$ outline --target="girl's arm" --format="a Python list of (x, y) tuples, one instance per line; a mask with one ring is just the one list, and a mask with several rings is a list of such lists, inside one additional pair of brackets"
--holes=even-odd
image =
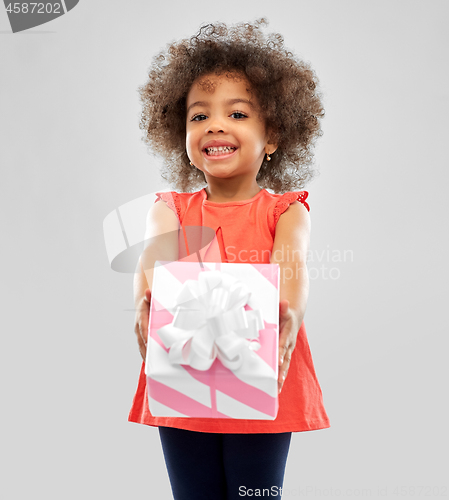
[(280, 217), (276, 227), (275, 237), (270, 262), (280, 264), (280, 302), (279, 329), (280, 333), (279, 344), (279, 371), (278, 386), (280, 391), (287, 375), (292, 353), (295, 347), (297, 334), (302, 323), (306, 308), (309, 290), (309, 278), (306, 264), (310, 240), (310, 218), (307, 210), (302, 203), (295, 201)]
[(156, 260), (167, 261), (174, 261), (178, 260), (178, 231), (180, 225), (176, 215), (163, 201), (159, 201), (152, 206), (148, 213), (146, 226), (145, 243), (145, 248), (140, 257), (138, 267), (134, 276), (134, 300), (136, 312), (134, 330), (136, 334), (140, 352), (144, 362), (146, 357), (146, 350), (150, 304), (154, 265)]

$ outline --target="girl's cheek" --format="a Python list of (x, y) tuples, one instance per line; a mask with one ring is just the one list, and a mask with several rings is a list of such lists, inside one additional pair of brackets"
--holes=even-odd
[(188, 135), (186, 137), (186, 151), (188, 156), (193, 163), (196, 158), (195, 157), (195, 149), (191, 141), (192, 138)]
[(187, 131), (186, 138), (186, 149), (191, 151), (192, 153), (195, 149), (195, 145), (196, 147), (198, 145), (198, 141), (195, 137), (195, 134), (191, 133), (192, 132)]

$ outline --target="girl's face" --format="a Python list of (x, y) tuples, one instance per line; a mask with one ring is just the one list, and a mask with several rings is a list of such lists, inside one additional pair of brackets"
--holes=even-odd
[(222, 75), (204, 75), (194, 82), (187, 96), (186, 139), (186, 149), (190, 160), (199, 170), (203, 171), (208, 182), (210, 177), (221, 178), (234, 178), (238, 176), (247, 180), (255, 179), (266, 153), (273, 153), (277, 146), (269, 143), (264, 122), (255, 99), (248, 91), (249, 84), (245, 78), (233, 74), (232, 78)]

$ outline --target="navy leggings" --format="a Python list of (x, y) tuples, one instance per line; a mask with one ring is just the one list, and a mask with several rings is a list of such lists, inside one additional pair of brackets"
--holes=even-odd
[(172, 490), (175, 500), (228, 500), (241, 499), (246, 497), (281, 498), (285, 467), (291, 439), (291, 432), (262, 434), (224, 434), (199, 432), (167, 427), (159, 427), (159, 432)]

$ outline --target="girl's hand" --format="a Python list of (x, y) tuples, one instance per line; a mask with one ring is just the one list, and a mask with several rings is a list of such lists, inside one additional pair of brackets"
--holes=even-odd
[(144, 295), (138, 305), (135, 318), (135, 325), (134, 330), (136, 334), (140, 353), (144, 362), (145, 362), (146, 358), (146, 353), (148, 337), (149, 313), (150, 309), (151, 293), (150, 289), (146, 289)]
[(279, 329), (280, 333), (279, 344), (279, 367), (278, 392), (280, 393), (289, 369), (292, 354), (296, 344), (297, 335), (300, 325), (299, 326), (297, 316), (289, 306), (289, 301), (285, 299), (280, 302), (279, 317)]

